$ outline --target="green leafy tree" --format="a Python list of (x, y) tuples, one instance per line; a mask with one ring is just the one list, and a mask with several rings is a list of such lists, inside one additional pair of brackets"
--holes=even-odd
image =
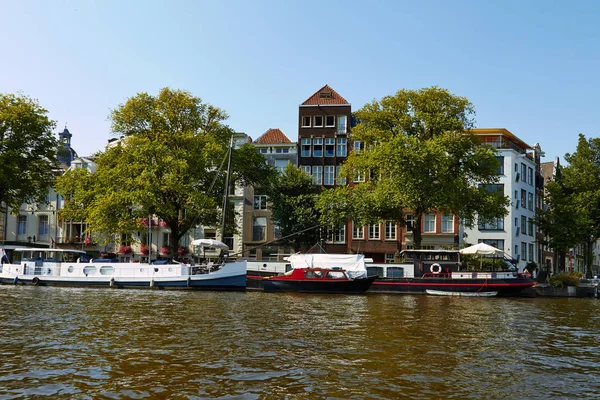
[(593, 258), (593, 245), (600, 236), (600, 138), (594, 138), (586, 139), (584, 135), (580, 133), (577, 147), (575, 153), (565, 155), (565, 159), (569, 164), (563, 171), (565, 184), (573, 193), (572, 198), (575, 209), (573, 217), (576, 221), (572, 226), (577, 232), (584, 251), (584, 260), (586, 267), (586, 275), (591, 278)]
[[(162, 219), (170, 231), (170, 254), (177, 254), (179, 240), (189, 229), (198, 225), (214, 225), (219, 221), (225, 182), (223, 166), (233, 131), (223, 123), (228, 117), (224, 111), (205, 103), (188, 92), (163, 88), (157, 96), (141, 93), (129, 99), (111, 113), (112, 131), (123, 138), (119, 142), (96, 156), (97, 172), (90, 176), (71, 171), (61, 178), (59, 189), (68, 200), (62, 213), (63, 218), (74, 219), (84, 216), (90, 230), (99, 238), (110, 241), (118, 234), (129, 235), (142, 229), (142, 220), (152, 215)], [(234, 151), (232, 158), (232, 181), (253, 184), (260, 183), (269, 176), (270, 168), (264, 164), (264, 158), (248, 144)]]
[(6, 94), (0, 94), (0, 210), (5, 211), (7, 206), (17, 211), (23, 203), (37, 204), (43, 201), (54, 181), (54, 171), (57, 167), (56, 158), (58, 147), (58, 143), (52, 131), (55, 125), (47, 116), (47, 111), (39, 105), (38, 101), (22, 95)]
[(490, 147), (482, 144), (476, 136), (470, 133), (473, 123), (473, 106), (466, 98), (453, 95), (447, 90), (435, 87), (418, 90), (402, 90), (393, 95), (368, 104), (355, 113), (359, 122), (352, 132), (352, 139), (360, 142), (363, 149), (350, 154), (344, 166), (344, 174), (351, 181), (365, 181), (323, 196), (323, 201), (319, 202), (319, 208), (323, 213), (323, 221), (329, 223), (350, 218), (358, 224), (372, 223), (378, 220), (392, 219), (405, 223), (405, 212), (414, 215), (413, 237), (415, 249), (421, 247), (421, 231), (422, 217), (427, 213), (438, 211), (459, 216), (465, 225), (472, 225), (478, 218), (487, 221), (507, 214), (509, 198), (496, 191), (489, 191), (487, 186), (498, 182), (496, 152)]
[(271, 203), (272, 217), (273, 222), (279, 227), (283, 243), (292, 243), (297, 250), (304, 246), (312, 246), (320, 240), (319, 219), (319, 213), (315, 207), (320, 187), (314, 185), (310, 176), (290, 163), (282, 173), (272, 176), (268, 185), (265, 189)]

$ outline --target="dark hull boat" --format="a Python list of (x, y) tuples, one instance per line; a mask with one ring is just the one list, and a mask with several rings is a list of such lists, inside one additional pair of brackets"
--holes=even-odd
[(364, 278), (350, 278), (341, 270), (335, 270), (316, 268), (299, 268), (293, 270), (291, 274), (273, 277), (262, 280), (262, 287), (265, 292), (285, 292), (318, 293), (353, 294), (358, 294), (366, 292), (374, 281), (376, 277)]

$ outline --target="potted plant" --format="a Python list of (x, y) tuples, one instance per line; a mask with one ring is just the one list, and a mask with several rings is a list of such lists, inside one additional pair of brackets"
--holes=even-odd
[(169, 247), (163, 246), (160, 251), (161, 254), (167, 256), (169, 255), (170, 251)]
[(119, 248), (118, 252), (121, 254), (128, 254), (132, 253), (132, 250), (130, 246), (122, 245)]

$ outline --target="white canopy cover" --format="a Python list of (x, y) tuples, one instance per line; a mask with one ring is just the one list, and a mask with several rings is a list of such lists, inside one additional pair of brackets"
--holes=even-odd
[(360, 254), (349, 255), (343, 254), (303, 254), (297, 253), (285, 258), (285, 259), (289, 261), (294, 269), (299, 268), (314, 268), (318, 267), (325, 268), (329, 268), (338, 267), (344, 270), (351, 279), (357, 278), (366, 277), (367, 273), (365, 265), (364, 255)]
[(460, 254), (467, 254), (488, 255), (498, 255), (500, 256), (504, 254), (503, 250), (497, 248), (484, 243), (480, 243), (460, 250)]
[(202, 238), (204, 239), (197, 239), (193, 240), (190, 244), (199, 246), (215, 248), (223, 249), (227, 250), (228, 246), (222, 242), (217, 240), (211, 239), (206, 239)]

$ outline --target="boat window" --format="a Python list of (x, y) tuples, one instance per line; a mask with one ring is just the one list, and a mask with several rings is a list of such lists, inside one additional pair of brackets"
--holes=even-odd
[(384, 277), (384, 268), (382, 267), (367, 267), (367, 276), (373, 276)]
[(86, 276), (91, 275), (95, 275), (96, 273), (96, 267), (94, 266), (87, 266), (85, 267), (84, 267), (83, 271)]
[(331, 279), (345, 279), (345, 274), (341, 271), (330, 271), (326, 273), (326, 278)]
[(114, 267), (110, 266), (102, 266), (100, 269), (100, 274), (103, 275), (113, 275), (114, 271)]
[(390, 278), (403, 278), (404, 276), (404, 268), (400, 267), (388, 267), (387, 270), (387, 277)]
[(322, 271), (319, 271), (309, 270), (305, 272), (305, 278), (309, 278), (316, 279), (322, 278)]

